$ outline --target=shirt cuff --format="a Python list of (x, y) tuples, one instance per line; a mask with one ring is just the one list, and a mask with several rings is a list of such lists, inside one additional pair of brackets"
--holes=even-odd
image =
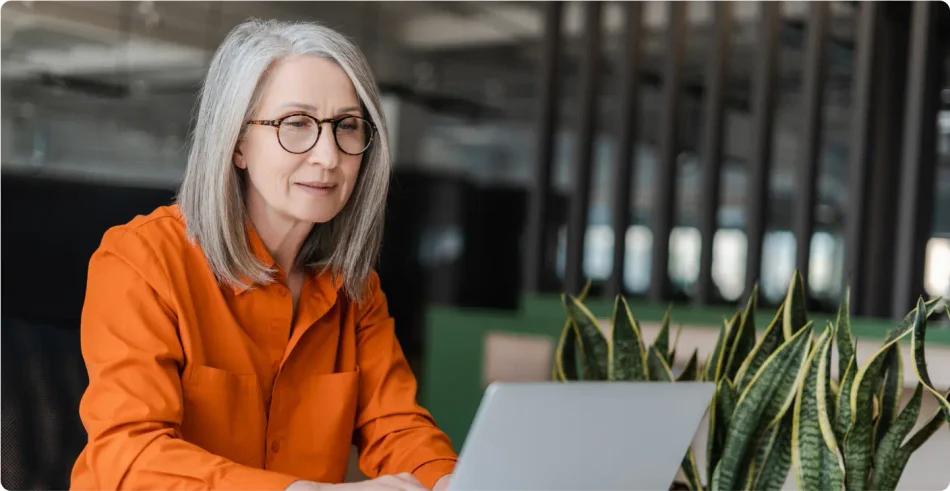
[(456, 459), (438, 459), (426, 463), (415, 469), (412, 473), (426, 488), (431, 489), (440, 478), (453, 472), (456, 465)]
[(231, 469), (227, 472), (223, 480), (227, 489), (235, 491), (282, 491), (287, 488), (290, 484), (301, 479), (301, 478), (277, 472), (267, 470), (251, 468), (238, 465)]

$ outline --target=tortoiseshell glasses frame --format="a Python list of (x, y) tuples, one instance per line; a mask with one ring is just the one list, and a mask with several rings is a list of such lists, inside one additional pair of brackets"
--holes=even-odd
[(339, 150), (348, 155), (361, 155), (369, 149), (375, 139), (377, 128), (371, 121), (361, 117), (350, 115), (341, 116), (334, 118), (318, 119), (306, 113), (295, 113), (272, 120), (248, 120), (246, 124), (264, 125), (274, 127), (277, 134), (278, 142), (285, 151), (295, 154), (301, 154), (309, 152), (316, 144), (321, 136), (324, 123), (331, 123), (334, 140)]

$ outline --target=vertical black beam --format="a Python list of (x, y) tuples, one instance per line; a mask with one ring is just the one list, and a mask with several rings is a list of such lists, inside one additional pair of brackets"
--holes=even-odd
[(675, 220), (677, 157), (679, 152), (678, 143), (679, 111), (683, 57), (685, 49), (685, 21), (687, 4), (683, 2), (670, 2), (668, 26), (666, 34), (667, 57), (663, 71), (662, 120), (660, 131), (660, 157), (653, 189), (652, 218), (653, 243), (652, 248), (652, 262), (649, 296), (650, 300), (659, 301), (668, 297), (669, 283), (668, 267), (669, 259), (669, 239)]
[(712, 276), (712, 268), (714, 237), (718, 227), (717, 214), (719, 208), (725, 108), (724, 104), (727, 75), (729, 71), (730, 43), (732, 32), (732, 11), (730, 2), (715, 2), (714, 7), (714, 19), (715, 31), (706, 68), (706, 96), (705, 105), (700, 192), (699, 226), (701, 235), (701, 244), (700, 267), (695, 302), (699, 304), (708, 304), (713, 298), (714, 287)]
[(577, 117), (578, 125), (578, 133), (576, 152), (574, 160), (573, 190), (568, 218), (565, 282), (565, 291), (572, 293), (579, 292), (585, 282), (583, 269), (584, 242), (587, 229), (594, 133), (597, 113), (597, 100), (601, 53), (601, 21), (602, 3), (597, 1), (583, 3), (586, 12), (584, 50), (580, 78), (579, 104)]
[(822, 143), (822, 110), (826, 67), (825, 47), (828, 29), (829, 2), (809, 2), (810, 11), (804, 55), (803, 93), (802, 160), (798, 163), (796, 190), (796, 206), (793, 211), (793, 224), (796, 241), (796, 256), (795, 265), (805, 281), (807, 292), (811, 240), (814, 229), (814, 211), (817, 200), (816, 190)]
[(525, 263), (525, 289), (534, 293), (542, 289), (546, 272), (551, 259), (546, 253), (549, 230), (547, 217), (551, 209), (551, 171), (554, 148), (554, 136), (557, 120), (558, 75), (559, 66), (561, 27), (564, 3), (559, 2), (546, 2), (545, 7), (545, 19), (539, 87), (539, 95), (537, 148), (533, 191), (530, 196), (529, 211), (527, 219), (527, 242), (523, 255)]
[(911, 23), (904, 119), (905, 123), (903, 136), (898, 204), (898, 219), (894, 270), (895, 288), (892, 298), (891, 316), (902, 317), (912, 308), (917, 296), (923, 294), (923, 286), (926, 243), (930, 235), (932, 226), (936, 143), (936, 116), (939, 103), (938, 82), (939, 78), (936, 39), (934, 27), (935, 2), (919, 1), (913, 4)]
[(768, 210), (769, 182), (771, 162), (775, 98), (775, 82), (779, 52), (780, 2), (765, 1), (759, 3), (761, 13), (759, 53), (756, 60), (754, 93), (752, 102), (753, 122), (752, 150), (746, 208), (746, 233), (748, 243), (746, 273), (746, 292), (751, 293), (753, 286), (759, 279), (762, 263), (762, 251)]
[(880, 2), (874, 33), (875, 37), (872, 76), (874, 80), (872, 100), (874, 118), (872, 122), (874, 135), (871, 150), (870, 180), (865, 244), (867, 248), (863, 272), (865, 279), (862, 283), (862, 301), (858, 313), (869, 316), (890, 317), (894, 287), (894, 272), (897, 226), (897, 208), (895, 204), (900, 172), (901, 142), (904, 124), (904, 111), (909, 23), (911, 4), (903, 2)]
[(607, 295), (613, 297), (623, 292), (623, 277), (626, 242), (626, 232), (630, 222), (630, 197), (633, 184), (635, 164), (633, 160), (636, 145), (639, 89), (639, 73), (641, 68), (642, 2), (629, 2), (624, 4), (626, 16), (624, 41), (621, 60), (620, 97), (621, 117), (619, 130), (617, 159), (614, 166), (612, 225), (614, 233), (614, 243), (612, 271), (606, 287)]
[(851, 122), (848, 203), (846, 223), (844, 285), (850, 285), (852, 313), (856, 315), (864, 314), (863, 304), (866, 294), (864, 263), (867, 251), (868, 215), (868, 190), (872, 155), (874, 106), (873, 102), (874, 80), (874, 58), (879, 7), (877, 2), (861, 2), (856, 5), (859, 12), (856, 33), (855, 61), (852, 86)]

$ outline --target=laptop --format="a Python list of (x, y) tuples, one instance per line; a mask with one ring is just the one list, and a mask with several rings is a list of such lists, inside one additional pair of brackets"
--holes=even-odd
[(713, 396), (714, 384), (707, 382), (495, 382), (487, 388), (459, 456), (459, 460), (449, 485), (449, 490), (662, 490), (669, 489)]

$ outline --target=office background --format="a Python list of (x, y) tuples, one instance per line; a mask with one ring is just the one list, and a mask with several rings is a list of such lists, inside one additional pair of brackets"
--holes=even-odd
[[(85, 381), (77, 333), (88, 259), (106, 228), (170, 202), (183, 171), (195, 95), (213, 51), (230, 28), (247, 17), (321, 21), (351, 37), (365, 52), (381, 88), (394, 143), (394, 172), (380, 270), (402, 342), (426, 390), (440, 349), (429, 341), (463, 339), (435, 336), (432, 311), (516, 313), (530, 300), (578, 290), (590, 278), (596, 298), (622, 293), (647, 307), (668, 303), (711, 309), (735, 306), (758, 282), (764, 307), (779, 303), (794, 269), (804, 273), (812, 311), (832, 312), (850, 284), (854, 315), (884, 320), (902, 316), (918, 295), (950, 297), (950, 14), (943, 2), (151, 2), (10, 2), (2, 10), (2, 200), (3, 206), (3, 485), (8, 488), (62, 488), (68, 484), (68, 469), (85, 439), (75, 411)], [(437, 405), (436, 417), (452, 420), (455, 407)]]

